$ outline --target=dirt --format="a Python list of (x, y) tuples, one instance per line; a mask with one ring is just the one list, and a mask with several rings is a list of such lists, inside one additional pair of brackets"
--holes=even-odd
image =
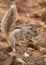
[[(5, 34), (0, 30), (0, 65), (46, 65), (46, 0), (0, 0), (0, 24), (1, 24), (2, 19), (6, 11), (7, 9), (8, 11), (8, 9), (11, 4), (11, 3), (15, 3), (17, 7), (18, 15), (18, 19), (14, 24), (12, 28), (14, 28), (14, 27), (19, 25), (23, 25), (24, 22), (27, 26), (32, 26), (33, 28), (34, 29), (35, 29), (38, 35), (36, 37), (32, 37), (31, 41), (21, 41), (21, 39), (18, 43), (17, 45), (16, 43), (16, 47), (14, 48), (16, 48), (16, 52), (14, 53), (12, 52), (12, 48), (7, 41)], [(1, 29), (1, 25), (0, 27)]]

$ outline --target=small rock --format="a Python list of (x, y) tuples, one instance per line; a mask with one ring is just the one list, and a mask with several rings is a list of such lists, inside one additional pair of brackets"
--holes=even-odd
[(29, 53), (28, 55), (26, 52), (22, 55), (26, 58), (29, 57)]
[(17, 58), (16, 60), (16, 64), (19, 65), (17, 64), (24, 65), (26, 64), (23, 60), (22, 58)]
[(39, 46), (39, 51), (42, 53), (46, 53), (46, 48), (45, 48), (41, 46)]
[(30, 17), (29, 13), (26, 13), (26, 16), (29, 17)]
[(40, 52), (36, 51), (32, 51), (31, 54), (32, 52), (32, 56), (40, 56), (42, 54)]
[(46, 56), (44, 59), (44, 62), (46, 62)]
[(16, 56), (15, 52), (11, 52), (9, 53), (8, 53), (11, 57), (14, 56), (15, 57)]
[(24, 46), (24, 47), (28, 46), (28, 42), (24, 41), (19, 41), (18, 45), (20, 46)]
[(41, 41), (45, 39), (40, 35), (36, 36), (38, 37), (33, 37), (32, 40), (34, 43), (35, 46), (39, 41)]

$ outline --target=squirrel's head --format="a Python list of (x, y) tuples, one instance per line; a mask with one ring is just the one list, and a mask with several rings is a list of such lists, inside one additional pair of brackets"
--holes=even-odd
[(36, 30), (31, 27), (27, 27), (27, 30), (28, 34), (31, 34), (35, 37), (38, 35)]

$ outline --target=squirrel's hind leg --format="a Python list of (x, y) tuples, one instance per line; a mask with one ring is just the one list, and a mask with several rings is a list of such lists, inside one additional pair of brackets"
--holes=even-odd
[(17, 38), (13, 37), (13, 42), (12, 51), (15, 52), (16, 52), (15, 46), (16, 44), (16, 39)]

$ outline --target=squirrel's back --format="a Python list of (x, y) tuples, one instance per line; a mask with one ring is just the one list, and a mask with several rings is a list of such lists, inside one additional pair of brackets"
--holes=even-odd
[(7, 35), (9, 35), (10, 29), (13, 24), (17, 19), (18, 13), (17, 14), (17, 9), (15, 4), (11, 5), (8, 11), (7, 10), (2, 20), (1, 26), (1, 30)]

